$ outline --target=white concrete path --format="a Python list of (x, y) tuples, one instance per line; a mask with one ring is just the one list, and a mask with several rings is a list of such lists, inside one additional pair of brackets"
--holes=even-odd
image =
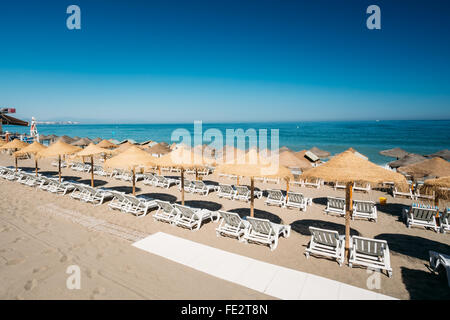
[(218, 249), (164, 233), (158, 232), (134, 243), (133, 246), (211, 275), (252, 289), (280, 299), (331, 299), (335, 300), (352, 299), (359, 299), (382, 300), (394, 298), (371, 291), (349, 285), (322, 277), (283, 267), (267, 263), (243, 256)]

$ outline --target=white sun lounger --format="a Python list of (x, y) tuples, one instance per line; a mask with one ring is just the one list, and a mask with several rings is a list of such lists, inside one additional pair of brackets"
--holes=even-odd
[(163, 176), (155, 175), (155, 179), (156, 179), (154, 184), (156, 187), (160, 187), (168, 189), (173, 185), (176, 185), (179, 180), (170, 178), (167, 178)]
[(375, 269), (379, 269), (387, 271), (389, 277), (393, 276), (392, 275), (392, 269), (390, 263), (390, 254), (388, 245), (386, 241), (360, 237), (358, 236), (352, 236), (351, 239), (349, 266), (351, 267), (354, 265), (359, 265)]
[(101, 188), (94, 188), (90, 186), (85, 185), (83, 186), (84, 190), (80, 200), (87, 202), (89, 202), (95, 205), (101, 205), (104, 201), (106, 199), (114, 197), (110, 190), (105, 189)]
[(245, 242), (252, 242), (264, 244), (269, 245), (271, 251), (275, 250), (278, 244), (278, 240), (279, 236), (289, 237), (290, 233), (291, 227), (288, 225), (275, 224), (266, 219), (261, 219), (257, 218), (247, 217), (247, 221), (250, 225), (246, 230), (243, 238)]
[(306, 211), (307, 207), (307, 206), (312, 204), (312, 200), (313, 199), (304, 197), (303, 194), (295, 192), (288, 192), (288, 195), (285, 204), (286, 208), (297, 208), (303, 211)]
[(346, 189), (346, 184), (338, 181), (337, 180), (334, 184), (334, 190), (341, 189)]
[(248, 222), (240, 218), (238, 214), (233, 212), (219, 211), (220, 217), (222, 218), (220, 223), (216, 230), (216, 236), (224, 235), (232, 237), (236, 237), (241, 242), (244, 235), (246, 230), (249, 226)]
[(377, 220), (377, 210), (375, 202), (371, 201), (367, 201), (355, 200), (353, 202), (352, 221), (355, 217), (362, 218), (372, 220), (376, 222)]
[[(243, 200), (247, 202), (250, 201), (251, 195), (251, 190), (246, 186), (238, 185), (240, 186), (234, 186), (236, 191), (236, 192), (233, 198), (235, 200)], [(262, 191), (256, 190), (254, 190), (254, 197), (257, 198), (261, 198), (262, 196)]]
[(329, 257), (336, 259), (341, 267), (344, 261), (345, 249), (345, 235), (340, 236), (337, 231), (322, 229), (313, 227), (309, 227), (311, 234), (311, 240), (308, 247), (305, 251), (306, 258), (309, 258), (310, 254), (314, 254)]
[(371, 185), (368, 183), (360, 183), (354, 182), (353, 187), (353, 191), (360, 191), (368, 193), (371, 189)]
[(64, 195), (71, 191), (75, 189), (75, 185), (74, 182), (69, 181), (65, 181), (60, 183), (56, 181), (54, 182), (49, 184), (46, 190), (53, 193)]
[(179, 213), (178, 212), (173, 205), (169, 202), (157, 200), (155, 200), (155, 202), (158, 207), (158, 208), (153, 217), (155, 221), (161, 221), (166, 222), (171, 224), (174, 222), (175, 218)]
[(281, 190), (277, 190), (269, 189), (271, 190), (267, 190), (268, 194), (267, 198), (265, 202), (266, 205), (274, 205), (282, 207), (285, 205), (285, 198)]
[(303, 181), (302, 186), (307, 187), (311, 187), (319, 189), (322, 183), (323, 182), (319, 179), (306, 179), (304, 180)]
[(179, 214), (175, 218), (173, 223), (178, 226), (189, 228), (191, 230), (199, 230), (201, 226), (204, 221), (209, 220), (214, 221), (214, 218), (218, 219), (219, 218), (217, 213), (206, 209), (196, 209), (185, 206), (174, 204), (175, 207)]
[(404, 209), (403, 216), (405, 218), (408, 229), (412, 226), (416, 226), (428, 228), (431, 228), (437, 232), (439, 229), (437, 225), (436, 220), (437, 210), (430, 208), (422, 208), (413, 206), (408, 209)]
[[(193, 191), (194, 186), (192, 180), (184, 178), (184, 188), (185, 192), (193, 192)], [(178, 188), (181, 192), (181, 180), (179, 180), (178, 182), (177, 180)]]
[(143, 176), (143, 180), (144, 178), (143, 183), (146, 185), (154, 185), (156, 180), (155, 177), (152, 173), (144, 173)]
[(236, 192), (232, 186), (227, 184), (219, 184), (219, 186), (217, 188), (217, 195), (222, 198), (233, 199)]
[(440, 229), (442, 233), (450, 232), (450, 208), (447, 208), (447, 210), (443, 212), (440, 216)]
[(409, 191), (405, 192), (399, 191), (394, 185), (393, 193), (393, 197), (395, 198), (399, 196), (404, 196), (409, 198), (413, 200), (415, 199), (414, 193), (413, 195), (411, 188)]
[(331, 214), (329, 213), (337, 214), (340, 216), (345, 216), (346, 208), (345, 198), (328, 197), (327, 198), (327, 206), (325, 210), (326, 213)]
[(448, 255), (432, 251), (429, 251), (430, 261), (430, 266), (433, 271), (436, 272), (442, 267), (445, 268), (447, 277), (448, 285), (450, 288), (450, 255)]
[(111, 191), (112, 197), (113, 197), (111, 201), (108, 204), (109, 208), (112, 209), (122, 210), (126, 205), (128, 200), (125, 198), (125, 194), (122, 192), (115, 191)]
[(206, 184), (203, 181), (199, 180), (195, 180), (197, 181), (192, 181), (192, 192), (197, 193), (198, 193), (205, 196), (209, 194), (210, 192), (215, 190), (215, 186), (214, 185)]
[(123, 212), (131, 213), (137, 216), (137, 217), (141, 217), (145, 216), (148, 212), (149, 209), (152, 208), (157, 207), (157, 204), (154, 199), (147, 198), (140, 196), (139, 196), (126, 195), (124, 196), (127, 201), (124, 205), (122, 209)]

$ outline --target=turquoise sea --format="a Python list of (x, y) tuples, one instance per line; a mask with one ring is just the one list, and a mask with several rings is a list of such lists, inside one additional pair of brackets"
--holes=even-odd
[[(262, 123), (203, 123), (203, 132), (210, 128), (215, 128), (220, 130), (225, 137), (225, 129), (241, 129), (246, 130), (250, 128), (258, 129), (279, 129), (279, 146), (286, 146), (296, 151), (316, 146), (333, 154), (341, 152), (350, 147), (369, 157), (371, 161), (382, 165), (393, 160), (379, 154), (380, 150), (399, 147), (411, 152), (422, 154), (429, 154), (444, 149), (450, 149), (450, 120), (442, 120), (440, 121), (362, 121), (340, 122), (284, 122)], [(132, 139), (141, 142), (148, 140), (171, 143), (171, 134), (175, 129), (183, 128), (193, 132), (194, 124), (88, 124), (66, 125), (38, 125), (39, 134), (49, 134), (74, 136), (94, 138), (98, 137), (106, 139), (113, 138), (117, 140)], [(30, 131), (28, 127), (4, 126), (3, 131), (25, 133)]]

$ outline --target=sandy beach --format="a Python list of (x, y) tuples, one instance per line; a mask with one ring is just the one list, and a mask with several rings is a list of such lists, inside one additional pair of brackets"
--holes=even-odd
[[(207, 223), (195, 232), (153, 221), (152, 212), (141, 218), (108, 209), (107, 204), (96, 206), (75, 200), (67, 196), (57, 195), (1, 179), (0, 184), (1, 203), (0, 208), (0, 275), (2, 282), (0, 289), (0, 298), (5, 299), (270, 299), (270, 297), (249, 289), (217, 278), (134, 248), (131, 244), (137, 239), (160, 231), (210, 246), (270, 263), (321, 276), (365, 289), (368, 276), (367, 269), (340, 267), (335, 261), (314, 257), (307, 260), (304, 253), (310, 239), (309, 226), (338, 230), (340, 234), (344, 234), (344, 218), (326, 215), (323, 211), (326, 204), (326, 196), (344, 196), (344, 191), (335, 191), (326, 185), (318, 189), (294, 187), (290, 188), (313, 198), (313, 204), (304, 212), (264, 205), (264, 197), (255, 201), (255, 215), (291, 225), (293, 231), (288, 239), (281, 238), (277, 249), (272, 252), (266, 246), (240, 243), (234, 239), (215, 236), (215, 223)], [(401, 299), (450, 299), (450, 292), (443, 276), (432, 274), (428, 268), (428, 250), (450, 253), (450, 238), (448, 234), (438, 234), (433, 231), (417, 228), (408, 229), (400, 219), (403, 208), (411, 204), (411, 200), (395, 198), (381, 191), (373, 191), (369, 194), (355, 193), (354, 199), (378, 201), (379, 196), (387, 197), (387, 205), (378, 207), (378, 219), (376, 223), (358, 219), (351, 223), (352, 233), (367, 237), (387, 240), (391, 252), (392, 278), (381, 275), (381, 288), (377, 292)], [(230, 210), (248, 213), (249, 203), (221, 199), (214, 193), (204, 196), (185, 193), (186, 205), (214, 210)], [(153, 198), (174, 202), (182, 200), (177, 187), (165, 189), (148, 186), (139, 181), (137, 185), (137, 194), (143, 194)], [(67, 268), (71, 265), (79, 265), (81, 269), (81, 290), (70, 290), (66, 288)], [(111, 178), (96, 177), (96, 186), (131, 192), (131, 184)], [(85, 183), (90, 183), (90, 174), (78, 172), (65, 168), (61, 171), (64, 179)], [(40, 160), (39, 165), (41, 173), (56, 173), (57, 169), (50, 165), (51, 160)], [(257, 183), (256, 187), (264, 190), (273, 188), (285, 190), (285, 184)], [(5, 154), (0, 154), (0, 166), (14, 166), (13, 159)], [(205, 181), (232, 183), (236, 181), (211, 175), (206, 177)], [(19, 167), (34, 170), (34, 160), (19, 160)], [(245, 179), (240, 184), (248, 184), (249, 180)]]

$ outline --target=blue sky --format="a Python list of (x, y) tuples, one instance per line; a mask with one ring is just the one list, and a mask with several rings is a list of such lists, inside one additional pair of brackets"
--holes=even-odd
[[(38, 120), (76, 120), (88, 123), (153, 123), (205, 121), (210, 122), (404, 119), (450, 119), (450, 36), (449, 1), (365, 0), (326, 1), (276, 0), (198, 0), (62, 1), (29, 1), (18, 0), (0, 2), (0, 106), (16, 107), (20, 117), (27, 119), (34, 115)], [(82, 29), (73, 31), (66, 28), (66, 7), (72, 4), (80, 5)], [(367, 30), (365, 9), (373, 3), (381, 7), (381, 30)]]

